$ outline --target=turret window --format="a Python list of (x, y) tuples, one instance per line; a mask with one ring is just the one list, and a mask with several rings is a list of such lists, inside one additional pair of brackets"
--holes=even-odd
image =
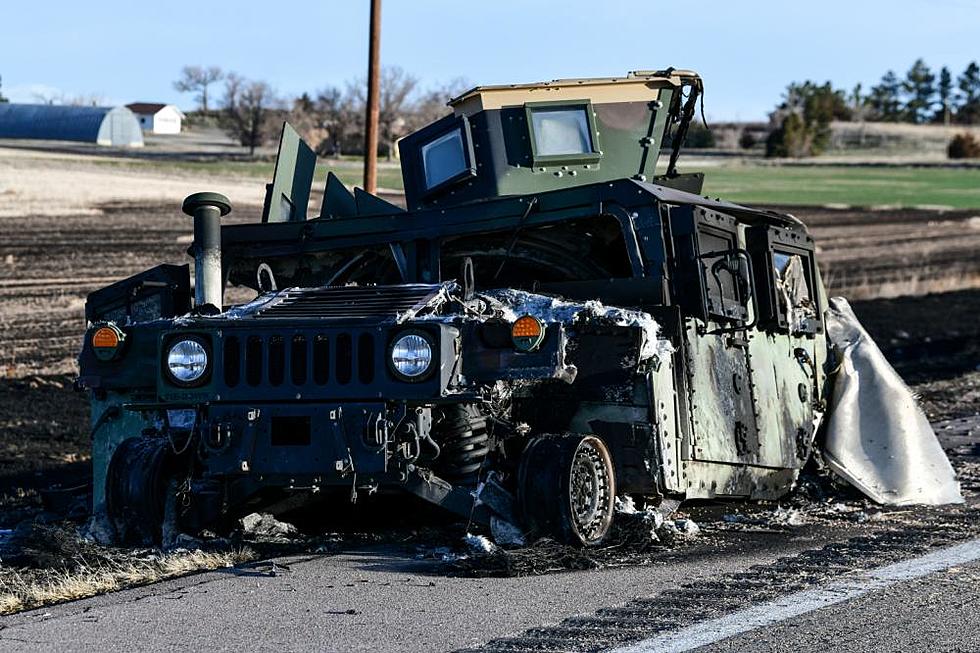
[(462, 131), (459, 127), (438, 137), (422, 147), (422, 155), (425, 178), (426, 189), (432, 189), (444, 182), (467, 171), (468, 167), (465, 155)]
[(601, 155), (593, 110), (590, 102), (586, 100), (532, 103), (525, 104), (526, 117), (529, 130), (533, 166), (545, 166), (593, 163), (598, 162)]
[(571, 107), (551, 110), (536, 110), (531, 113), (533, 131), (537, 153), (544, 156), (592, 153), (593, 150), (591, 136), (585, 107)]

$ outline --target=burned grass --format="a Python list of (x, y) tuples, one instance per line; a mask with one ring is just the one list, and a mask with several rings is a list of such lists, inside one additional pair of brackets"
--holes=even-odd
[(8, 614), (52, 604), (84, 598), (199, 572), (243, 564), (257, 558), (258, 554), (246, 546), (224, 546), (205, 549), (177, 549), (167, 552), (148, 549), (133, 549), (104, 546), (82, 536), (74, 524), (61, 522), (53, 524), (27, 523), (8, 533), (3, 544), (3, 563), (0, 567), (0, 614)]

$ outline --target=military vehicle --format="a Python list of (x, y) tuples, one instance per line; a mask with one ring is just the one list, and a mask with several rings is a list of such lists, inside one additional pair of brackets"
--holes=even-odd
[[(328, 175), (318, 216), (307, 216), (316, 156), (286, 124), (261, 223), (220, 225), (231, 204), (214, 192), (191, 195), (182, 206), (194, 221), (194, 293), (188, 266), (162, 265), (89, 295), (79, 382), (91, 391), (95, 485), (93, 508), (123, 540), (159, 540), (165, 523), (187, 530), (220, 527), (253, 510), (279, 512), (316, 501), (325, 517), (337, 505), (374, 493), (408, 492), (489, 528), (584, 545), (600, 544), (609, 531), (616, 497), (630, 495), (650, 505), (687, 498), (776, 498), (789, 491), (812, 450), (825, 394), (825, 294), (806, 227), (792, 216), (700, 196), (703, 174), (679, 174), (676, 163), (704, 87), (696, 72), (671, 69), (633, 72), (625, 77), (479, 87), (449, 101), (452, 113), (399, 141), (406, 210)], [(230, 284), (255, 290), (255, 300), (226, 307), (222, 292)]]

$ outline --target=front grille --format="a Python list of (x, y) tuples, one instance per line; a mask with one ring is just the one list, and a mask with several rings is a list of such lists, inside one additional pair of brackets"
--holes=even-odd
[(245, 336), (229, 335), (225, 338), (223, 348), (223, 380), (225, 386), (232, 389), (240, 387), (264, 387), (281, 388), (288, 383), (298, 388), (308, 387), (368, 385), (375, 381), (377, 363), (383, 354), (380, 350), (384, 345), (377, 330), (365, 330), (316, 333), (251, 335)]
[(259, 310), (253, 315), (257, 318), (281, 318), (300, 319), (309, 318), (332, 319), (371, 318), (393, 317), (424, 305), (442, 289), (442, 285), (409, 284), (396, 286), (350, 286), (287, 290), (283, 291), (273, 305)]

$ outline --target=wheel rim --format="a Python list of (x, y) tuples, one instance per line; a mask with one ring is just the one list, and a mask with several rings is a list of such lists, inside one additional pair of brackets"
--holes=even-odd
[(572, 462), (570, 473), (569, 495), (572, 521), (574, 527), (586, 543), (600, 538), (605, 534), (611, 515), (612, 496), (610, 472), (608, 461), (595, 444), (589, 440), (583, 440), (575, 452)]

